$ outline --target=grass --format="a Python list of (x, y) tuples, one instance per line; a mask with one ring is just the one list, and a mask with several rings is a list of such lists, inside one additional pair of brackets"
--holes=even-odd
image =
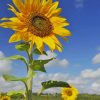
[[(34, 100), (63, 100), (60, 95), (55, 96), (51, 95), (43, 95), (41, 96), (33, 95)], [(81, 94), (79, 95), (77, 100), (100, 100), (100, 95), (93, 95), (85, 94)], [(13, 98), (11, 99), (13, 100), (22, 100), (19, 98), (15, 97)]]

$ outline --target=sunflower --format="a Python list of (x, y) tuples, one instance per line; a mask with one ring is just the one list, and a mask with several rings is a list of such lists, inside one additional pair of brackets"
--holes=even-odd
[(76, 100), (78, 94), (78, 90), (73, 86), (65, 88), (62, 88), (62, 92), (61, 95), (62, 93), (62, 98), (65, 100)]
[(38, 50), (43, 51), (45, 43), (51, 50), (57, 50), (61, 52), (63, 47), (62, 48), (62, 44), (59, 41), (57, 37), (59, 36), (63, 38), (64, 39), (66, 39), (66, 36), (70, 36), (71, 35), (70, 31), (64, 28), (70, 24), (66, 21), (66, 18), (64, 18), (59, 15), (61, 11), (61, 8), (58, 8), (59, 1), (53, 2), (53, 0), (12, 0), (15, 6), (9, 5), (9, 10), (11, 10), (15, 15), (14, 17), (8, 18), (4, 18), (0, 19), (3, 21), (0, 25), (0, 26), (5, 28), (9, 28), (15, 31), (15, 33), (10, 37), (9, 42), (17, 42), (22, 40), (26, 42), (31, 42), (29, 43), (33, 46), (34, 44)]
[(3, 96), (0, 100), (10, 100), (12, 99), (8, 96)]

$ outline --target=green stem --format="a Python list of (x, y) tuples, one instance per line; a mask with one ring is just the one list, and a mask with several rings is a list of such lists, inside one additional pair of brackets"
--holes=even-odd
[(29, 100), (32, 100), (32, 90), (33, 82), (33, 78), (32, 73), (33, 75), (33, 70), (30, 68), (29, 67), (28, 76), (29, 78), (27, 82), (28, 90)]
[(32, 49), (30, 52), (30, 50), (26, 53), (28, 53), (29, 60), (28, 69), (28, 73), (27, 77), (29, 78), (27, 82), (28, 91), (27, 94), (28, 98), (27, 96), (27, 100), (33, 100), (32, 97), (32, 92), (33, 80), (33, 71), (31, 67), (31, 64), (33, 60), (32, 51)]

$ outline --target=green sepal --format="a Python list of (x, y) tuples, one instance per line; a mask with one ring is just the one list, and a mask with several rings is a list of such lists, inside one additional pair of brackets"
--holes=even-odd
[(44, 60), (37, 60), (33, 61), (32, 65), (31, 66), (34, 71), (37, 71), (46, 72), (44, 65), (48, 63), (49, 62), (55, 58), (50, 58), (52, 59)]
[(14, 47), (18, 50), (21, 51), (29, 51), (27, 50), (31, 47), (30, 46), (28, 43), (22, 42), (18, 44)]
[(20, 81), (25, 83), (28, 79), (27, 77), (22, 78), (18, 78), (14, 76), (8, 75), (5, 74), (4, 76), (3, 74), (3, 78), (7, 81)]
[(48, 54), (44, 51), (41, 53), (38, 49), (34, 49), (33, 53), (39, 55), (43, 54), (46, 55)]
[(50, 81), (42, 82), (42, 91), (43, 91), (50, 88), (59, 87), (70, 87), (70, 85), (66, 82), (60, 81), (56, 81), (48, 80)]

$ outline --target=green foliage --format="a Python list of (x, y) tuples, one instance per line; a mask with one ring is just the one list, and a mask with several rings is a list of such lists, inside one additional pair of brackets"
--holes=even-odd
[(19, 60), (23, 61), (26, 65), (28, 68), (28, 64), (26, 58), (20, 55), (16, 55), (12, 56), (4, 58), (0, 58), (0, 60)]
[(55, 58), (50, 58), (52, 59), (44, 60), (37, 60), (33, 61), (32, 65), (31, 66), (34, 71), (37, 71), (46, 72), (44, 65), (48, 63), (49, 62)]
[(55, 81), (49, 80), (51, 81), (43, 82), (42, 83), (42, 89), (43, 91), (50, 88), (59, 87), (69, 87), (71, 86), (67, 83), (62, 81)]
[(18, 44), (14, 47), (18, 50), (21, 51), (28, 51), (29, 47), (30, 47), (29, 43), (22, 42)]
[(39, 65), (41, 64), (37, 64), (32, 67), (34, 71), (37, 71), (46, 72), (45, 68), (43, 64)]
[[(48, 95), (41, 95), (41, 96), (39, 96), (35, 94), (35, 95), (33, 95), (34, 100), (64, 100), (62, 99), (60, 94), (53, 94), (53, 95), (48, 94)], [(89, 95), (88, 93), (86, 96), (85, 94), (82, 94), (78, 96), (78, 98), (76, 100), (100, 100), (100, 95)], [(14, 97), (11, 100), (21, 100), (21, 99), (19, 99), (19, 97), (17, 97), (16, 99)], [(22, 99), (23, 100), (23, 99)]]
[(25, 91), (21, 90), (23, 91), (20, 90), (18, 91), (11, 91), (6, 94), (9, 96), (17, 96), (21, 95), (25, 93)]
[(44, 50), (42, 54), (38, 49), (34, 49), (33, 53), (39, 55), (43, 54), (46, 55), (47, 55), (47, 54)]
[(23, 78), (18, 78), (14, 76), (8, 75), (3, 75), (3, 78), (7, 81), (20, 81), (25, 83), (25, 82), (29, 79), (25, 77)]

